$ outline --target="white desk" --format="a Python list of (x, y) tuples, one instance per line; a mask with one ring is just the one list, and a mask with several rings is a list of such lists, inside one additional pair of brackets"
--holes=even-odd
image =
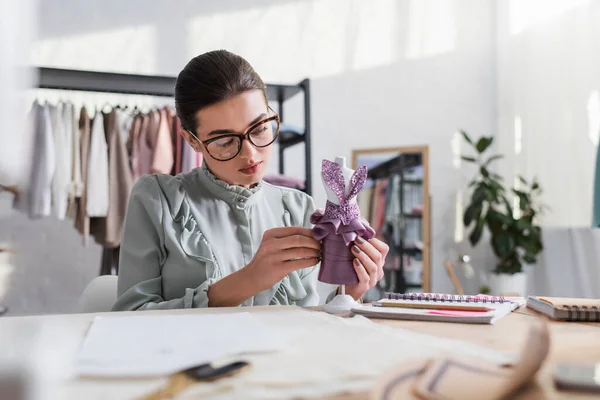
[[(27, 349), (27, 353), (36, 358), (37, 365), (51, 374), (46, 378), (56, 380), (60, 383), (46, 386), (44, 395), (39, 399), (87, 399), (130, 399), (147, 392), (163, 384), (165, 380), (83, 380), (69, 376), (73, 361), (83, 338), (95, 314), (75, 314), (35, 317), (0, 317), (0, 338), (2, 342), (2, 355), (6, 356), (6, 349)], [(520, 398), (534, 399), (545, 398), (595, 398), (589, 395), (557, 392), (553, 386), (551, 375), (553, 364), (558, 361), (579, 361), (590, 362), (600, 360), (600, 324), (551, 322), (550, 326), (552, 346), (549, 358), (538, 375), (537, 381)], [(531, 322), (538, 317), (530, 310), (522, 309), (491, 325), (471, 325), (408, 321), (373, 320), (379, 325), (398, 327), (411, 331), (467, 341), (490, 348), (506, 351), (518, 351)], [(145, 311), (140, 313), (164, 313), (175, 314), (179, 313), (232, 312), (247, 311), (252, 313), (271, 312), (290, 312), (288, 307), (256, 307), (246, 308), (158, 311)], [(348, 399), (363, 398), (367, 395), (363, 390), (337, 397)], [(364, 343), (356, 343), (356, 346), (369, 345), (368, 338), (364, 338)], [(135, 315), (136, 313), (113, 313), (112, 315)], [(178, 398), (190, 399), (195, 397), (184, 394)], [(278, 366), (272, 365), (275, 372)]]

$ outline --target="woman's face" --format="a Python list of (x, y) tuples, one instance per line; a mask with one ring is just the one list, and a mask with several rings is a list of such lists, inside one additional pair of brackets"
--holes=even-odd
[[(196, 118), (199, 123), (195, 134), (203, 142), (210, 139), (217, 138), (225, 134), (235, 133), (239, 134), (243, 133), (255, 123), (271, 116), (263, 94), (259, 89), (239, 94), (229, 99), (202, 109), (197, 113)], [(186, 137), (192, 146), (203, 153), (204, 161), (211, 172), (218, 178), (232, 185), (237, 185), (249, 188), (259, 182), (264, 176), (268, 166), (272, 149), (272, 145), (260, 148), (255, 146), (247, 140), (243, 140), (239, 154), (229, 161), (219, 161), (210, 156), (205, 146), (190, 138)]]

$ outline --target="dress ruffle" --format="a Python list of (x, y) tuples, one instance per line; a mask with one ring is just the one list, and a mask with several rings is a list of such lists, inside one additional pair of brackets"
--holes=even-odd
[(314, 226), (312, 230), (312, 234), (315, 239), (320, 241), (328, 236), (333, 234), (342, 236), (347, 247), (359, 236), (367, 240), (375, 237), (375, 232), (366, 219), (361, 216), (351, 219), (348, 224), (344, 224), (340, 218), (333, 218), (324, 216), (324, 209), (318, 209), (310, 216), (310, 221)]

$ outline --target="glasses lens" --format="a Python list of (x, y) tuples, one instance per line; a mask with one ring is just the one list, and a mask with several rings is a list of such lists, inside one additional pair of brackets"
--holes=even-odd
[(266, 120), (260, 123), (253, 128), (249, 133), (249, 138), (252, 143), (257, 147), (265, 147), (273, 143), (277, 136), (279, 129), (279, 123), (276, 119), (274, 120)]
[(240, 140), (241, 140), (239, 136), (225, 136), (216, 140), (212, 142), (207, 145), (207, 149), (211, 156), (219, 160), (225, 161), (230, 159), (236, 156), (240, 148)]

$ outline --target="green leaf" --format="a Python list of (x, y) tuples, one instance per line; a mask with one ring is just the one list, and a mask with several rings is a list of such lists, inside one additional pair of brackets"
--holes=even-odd
[(524, 192), (519, 190), (514, 189), (512, 190), (519, 198), (519, 206), (521, 210), (525, 210), (529, 207), (530, 203), (530, 199), (528, 194)]
[(516, 226), (519, 231), (524, 231), (526, 230), (531, 231), (532, 229), (531, 224), (522, 218), (516, 221)]
[(534, 182), (531, 188), (533, 190), (539, 189), (540, 187), (538, 183), (536, 182)]
[(519, 179), (524, 185), (528, 185), (528, 183), (525, 179), (525, 178), (520, 175), (519, 174)]
[(490, 173), (490, 177), (491, 177), (499, 181), (503, 181), (505, 179), (502, 176), (496, 173)]
[(466, 132), (461, 130), (460, 132), (463, 136), (466, 141), (472, 145), (473, 143), (471, 139)]
[(523, 261), (528, 264), (532, 264), (536, 263), (537, 259), (534, 255), (527, 253), (523, 255)]
[(476, 187), (476, 188), (473, 192), (471, 200), (472, 204), (481, 204), (485, 198), (485, 191), (486, 189), (484, 185), (480, 185)]
[(533, 238), (526, 236), (521, 235), (516, 237), (516, 244), (525, 250), (525, 252), (535, 255), (539, 253), (541, 249), (538, 241)]
[(504, 258), (508, 256), (512, 252), (515, 245), (514, 240), (508, 233), (504, 232), (500, 232), (492, 236), (492, 246), (495, 253), (499, 258)]
[(482, 219), (477, 221), (477, 223), (475, 227), (469, 236), (469, 240), (472, 246), (474, 246), (478, 243), (481, 238), (483, 232), (484, 224)]
[(500, 159), (504, 157), (503, 155), (498, 154), (490, 157), (484, 164), (484, 166), (488, 166), (491, 162), (497, 159)]
[(494, 191), (495, 195), (495, 201), (497, 201), (497, 195), (503, 194), (505, 190), (503, 186), (498, 182), (494, 180), (490, 180), (489, 183), (490, 188)]
[(506, 208), (506, 212), (511, 215), (512, 215), (512, 207), (510, 203), (506, 197), (504, 195), (502, 198)]
[(489, 209), (487, 214), (485, 218), (487, 223), (488, 228), (492, 234), (494, 234), (502, 230), (502, 226), (503, 224), (499, 213), (492, 209)]
[(478, 181), (474, 180), (470, 182), (468, 186), (468, 187), (472, 187), (478, 184)]
[(493, 137), (481, 137), (478, 141), (476, 145), (476, 147), (477, 151), (481, 154), (482, 153), (491, 145), (493, 141)]
[(474, 213), (475, 209), (474, 204), (470, 204), (464, 212), (463, 221), (464, 226), (468, 226), (470, 225), (474, 218)]
[(473, 157), (465, 156), (461, 156), (461, 159), (468, 162), (476, 163), (477, 161), (477, 159)]
[(489, 173), (487, 169), (486, 169), (483, 165), (480, 169), (480, 170), (481, 173), (484, 177), (489, 178)]

